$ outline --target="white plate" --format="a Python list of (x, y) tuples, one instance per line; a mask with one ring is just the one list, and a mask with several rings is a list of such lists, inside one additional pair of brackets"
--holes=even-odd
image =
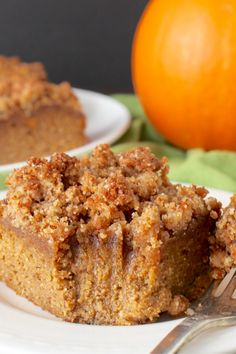
[[(97, 145), (103, 143), (111, 144), (123, 135), (129, 127), (131, 119), (130, 114), (126, 107), (111, 97), (98, 93), (86, 90), (73, 88), (73, 91), (78, 97), (82, 105), (84, 111), (87, 117), (87, 122), (86, 133), (89, 139), (89, 143), (77, 148), (67, 151), (68, 155), (75, 156), (88, 152)], [(25, 164), (25, 162), (19, 162), (17, 163), (0, 165), (0, 173), (13, 170), (14, 168), (18, 168)]]
[[(27, 354), (31, 353), (40, 354), (76, 354), (74, 353), (87, 354), (93, 353), (102, 354), (111, 354), (115, 353), (124, 354), (133, 353), (140, 354), (149, 353), (166, 334), (178, 324), (182, 320), (163, 321), (164, 317), (160, 317), (162, 321), (153, 324), (122, 327), (82, 325), (63, 322), (24, 299), (14, 294), (12, 290), (8, 289), (4, 284), (0, 283), (0, 354)], [(236, 327), (229, 328), (210, 332), (196, 339), (181, 351), (182, 354), (197, 354), (201, 353), (208, 354), (236, 354)], [(231, 193), (211, 189), (210, 194), (221, 200), (224, 205), (228, 204)], [(2, 192), (0, 196), (4, 196)]]

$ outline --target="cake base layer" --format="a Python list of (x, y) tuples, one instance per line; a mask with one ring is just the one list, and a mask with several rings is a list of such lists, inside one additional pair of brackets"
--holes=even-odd
[(65, 320), (73, 321), (73, 310), (75, 306), (75, 299), (72, 294), (73, 290), (68, 285), (68, 274), (64, 269), (64, 275), (60, 274), (60, 263), (60, 259), (56, 260), (53, 256), (44, 252), (26, 238), (0, 223), (0, 280), (3, 281), (19, 295), (24, 297), (40, 307)]
[(25, 116), (24, 113), (15, 115), (8, 119), (0, 121), (0, 164), (3, 164), (26, 160), (32, 156), (46, 156), (56, 152), (63, 152), (80, 146), (86, 143), (87, 139), (84, 133), (85, 125), (85, 119), (82, 113), (75, 112), (71, 109), (58, 106), (54, 106), (50, 107), (43, 107), (34, 112), (31, 116)]
[[(146, 225), (146, 243), (138, 244), (131, 250), (127, 244), (126, 237), (119, 226), (113, 225), (108, 232), (108, 240), (93, 238), (81, 238), (74, 257), (74, 265), (78, 300), (76, 321), (84, 323), (123, 325), (152, 322), (156, 320), (162, 312), (166, 311), (173, 315), (182, 314), (188, 307), (188, 300), (192, 301), (201, 295), (210, 283), (210, 275), (208, 262), (209, 250), (208, 244), (209, 224), (204, 217), (197, 220), (193, 219), (187, 230), (172, 236), (168, 240), (164, 240), (165, 236), (156, 233), (155, 220), (149, 229)], [(158, 238), (162, 238), (162, 245), (159, 249)]]
[(5, 225), (0, 224), (0, 279), (19, 294), (42, 308), (67, 321), (94, 324), (102, 324), (125, 325), (150, 322), (156, 320), (162, 312), (167, 311), (176, 316), (188, 307), (188, 299), (192, 300), (200, 296), (209, 284), (208, 250), (207, 241), (209, 233), (209, 226), (205, 219), (194, 220), (185, 232), (176, 234), (167, 240), (163, 240), (163, 246), (159, 249), (158, 243), (153, 247), (147, 246), (158, 240), (158, 235), (154, 234), (152, 226), (147, 232), (149, 236), (142, 248), (129, 249), (124, 238), (121, 228), (113, 226), (109, 231), (110, 235), (108, 239), (93, 237), (80, 238), (79, 244), (75, 241), (70, 245), (65, 245), (66, 252), (60, 251), (51, 254), (37, 242), (32, 243), (32, 234), (26, 237)]

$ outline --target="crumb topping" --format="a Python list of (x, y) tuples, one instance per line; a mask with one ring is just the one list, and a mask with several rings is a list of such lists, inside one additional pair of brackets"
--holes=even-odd
[(6, 120), (13, 114), (23, 111), (25, 115), (30, 115), (36, 110), (43, 106), (61, 105), (81, 112), (81, 108), (77, 98), (73, 93), (69, 83), (65, 82), (58, 85), (47, 82), (47, 75), (43, 65), (40, 63), (24, 63), (17, 57), (10, 57), (0, 56), (0, 120)]
[(182, 315), (187, 311), (189, 306), (189, 302), (187, 298), (185, 296), (181, 295), (175, 295), (170, 304), (170, 307), (168, 311), (170, 315), (174, 316), (178, 316), (182, 314)]
[[(158, 230), (165, 230), (170, 236), (179, 230), (186, 230), (192, 218), (209, 215), (212, 210), (217, 214), (220, 206), (214, 199), (205, 200), (207, 193), (206, 189), (194, 186), (188, 187), (171, 184), (166, 176), (168, 169), (166, 158), (160, 160), (155, 157), (148, 148), (140, 147), (121, 154), (113, 154), (108, 145), (100, 145), (91, 154), (80, 159), (62, 154), (55, 154), (50, 160), (35, 158), (29, 160), (28, 165), (13, 172), (8, 181), (9, 190), (5, 201), (1, 202), (2, 214), (4, 218), (10, 218), (11, 222), (15, 227), (26, 228), (51, 241), (61, 241), (73, 234), (95, 234), (102, 238), (107, 237), (109, 229), (118, 223), (123, 228), (128, 228), (130, 235), (135, 234), (135, 230), (144, 238), (146, 228), (151, 225)], [(156, 224), (152, 224), (154, 219)]]
[(24, 80), (7, 80), (2, 82), (0, 81), (0, 120), (7, 120), (12, 114), (23, 111), (26, 115), (30, 115), (36, 110), (43, 106), (61, 105), (81, 112), (81, 107), (76, 96), (73, 93), (70, 84), (66, 82), (56, 85), (46, 81)]
[(47, 75), (43, 65), (40, 63), (24, 63), (17, 57), (10, 57), (0, 56), (0, 81), (7, 80), (24, 80), (28, 79), (35, 80), (45, 80), (47, 79)]

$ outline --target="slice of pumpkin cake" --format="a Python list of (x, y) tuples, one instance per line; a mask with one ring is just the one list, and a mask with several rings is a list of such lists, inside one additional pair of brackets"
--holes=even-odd
[(177, 315), (185, 311), (190, 301), (200, 295), (209, 282), (209, 252), (208, 239), (215, 226), (220, 206), (216, 199), (206, 198), (207, 191), (203, 188), (174, 185), (169, 182), (167, 175), (168, 169), (165, 158), (159, 160), (146, 148), (141, 147), (121, 154), (113, 154), (108, 145), (99, 145), (91, 155), (80, 159), (62, 154), (55, 154), (50, 160), (33, 158), (29, 161), (28, 165), (13, 172), (8, 181), (9, 189), (6, 199), (1, 202), (0, 233), (0, 279), (22, 296), (65, 320), (83, 323), (122, 325), (144, 323), (156, 320), (162, 312), (168, 311), (171, 315)]

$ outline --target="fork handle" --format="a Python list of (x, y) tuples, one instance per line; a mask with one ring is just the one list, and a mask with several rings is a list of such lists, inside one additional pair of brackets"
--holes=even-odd
[(215, 317), (211, 317), (205, 316), (205, 317), (197, 315), (192, 317), (187, 318), (177, 326), (152, 350), (151, 354), (176, 354), (183, 346), (189, 342), (195, 337), (204, 331), (216, 327), (222, 327), (227, 326), (236, 325), (236, 316)]

